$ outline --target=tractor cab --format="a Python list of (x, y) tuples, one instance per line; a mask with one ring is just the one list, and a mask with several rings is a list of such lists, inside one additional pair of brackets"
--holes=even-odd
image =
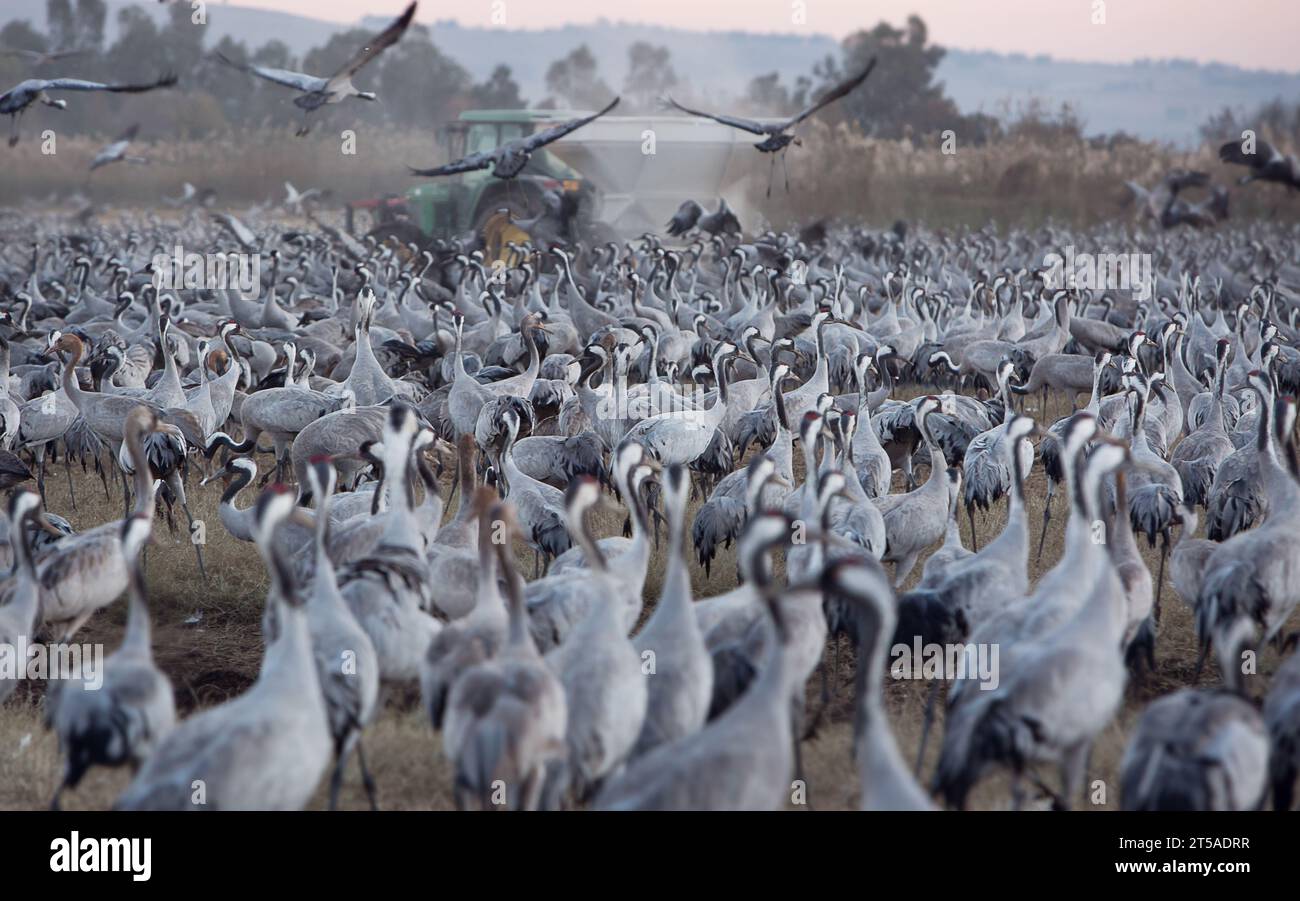
[[(515, 179), (497, 179), (490, 168), (423, 180), (406, 193), (407, 206), (416, 226), (428, 237), (449, 237), (472, 231), (483, 236), (490, 256), (495, 259), (510, 241), (521, 242), (528, 239), (528, 234), (511, 221), (532, 219), (544, 210), (544, 196), (548, 191), (579, 194), (588, 188), (577, 173), (544, 148), (534, 154), (524, 170)], [(476, 153), (490, 151), (504, 143), (524, 137), (563, 118), (545, 110), (479, 110), (466, 112), (440, 130), (441, 156), (450, 161)], [(593, 199), (583, 195), (583, 203)]]

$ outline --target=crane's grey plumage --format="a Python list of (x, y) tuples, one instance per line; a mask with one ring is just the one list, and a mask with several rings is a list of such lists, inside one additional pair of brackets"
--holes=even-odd
[(268, 491), (259, 501), (257, 517), (257, 543), (273, 579), (267, 601), (278, 633), (269, 644), (259, 678), (246, 693), (226, 703), (199, 712), (176, 727), (157, 748), (116, 803), (115, 809), (134, 810), (269, 810), (302, 809), (314, 793), (328, 765), (332, 746), (327, 713), (316, 670), (310, 633), (302, 601), (284, 562), (275, 555), (272, 540), (273, 531), (292, 513), (294, 497), (284, 489)]
[(63, 790), (76, 789), (89, 767), (129, 765), (137, 771), (174, 727), (177, 718), (172, 686), (154, 662), (148, 603), (141, 567), (141, 552), (150, 539), (153, 521), (147, 515), (135, 514), (123, 523), (122, 546), (129, 573), (129, 604), (128, 623), (121, 647), (106, 659), (94, 683), (81, 678), (53, 683), (58, 688), (47, 698), (46, 721), (55, 732), (65, 759), (64, 774), (50, 806), (57, 810)]
[(512, 179), (522, 172), (536, 151), (562, 138), (606, 114), (618, 105), (620, 98), (616, 97), (600, 111), (590, 115), (576, 118), (501, 145), (488, 151), (481, 151), (444, 165), (423, 169), (408, 167), (412, 176), (437, 177), (490, 168), (498, 179)]
[(701, 730), (678, 741), (663, 745), (636, 761), (602, 789), (595, 802), (598, 809), (676, 809), (731, 810), (774, 809), (786, 803), (793, 769), (793, 738), (789, 702), (792, 679), (786, 665), (786, 646), (793, 636), (785, 631), (778, 604), (779, 591), (771, 582), (763, 560), (771, 549), (789, 543), (791, 524), (787, 516), (769, 513), (753, 518), (742, 539), (741, 559), (747, 583), (756, 586), (767, 612), (768, 651), (761, 671), (740, 700)]
[(418, 4), (413, 0), (396, 20), (367, 42), (342, 66), (327, 78), (282, 69), (232, 61), (218, 51), (215, 55), (220, 62), (263, 79), (298, 91), (299, 95), (294, 98), (294, 104), (304, 111), (304, 125), (298, 132), (299, 136), (305, 135), (309, 129), (305, 117), (309, 113), (327, 104), (337, 104), (350, 97), (373, 101), (378, 98), (374, 92), (360, 91), (353, 85), (352, 78), (386, 49), (399, 41), (412, 21)]
[(691, 585), (682, 549), (685, 510), (689, 485), (685, 472), (679, 465), (666, 469), (663, 490), (669, 526), (668, 560), (661, 596), (653, 614), (633, 640), (643, 658), (649, 653), (654, 661), (653, 677), (647, 681), (648, 695), (646, 714), (633, 754), (639, 756), (661, 745), (679, 740), (696, 732), (704, 724), (713, 690), (712, 662), (692, 607)]
[(13, 123), (8, 143), (12, 148), (18, 141), (18, 124), (23, 113), (36, 102), (62, 110), (67, 108), (67, 100), (50, 98), (50, 92), (66, 91), (83, 92), (140, 93), (174, 86), (177, 82), (176, 75), (164, 74), (153, 82), (139, 83), (103, 83), (71, 78), (43, 79), (27, 79), (0, 95), (0, 115), (9, 115)]
[(1153, 701), (1141, 715), (1121, 762), (1120, 790), (1124, 810), (1253, 810), (1261, 806), (1268, 784), (1269, 741), (1263, 718), (1255, 707), (1232, 693), (1185, 688)]

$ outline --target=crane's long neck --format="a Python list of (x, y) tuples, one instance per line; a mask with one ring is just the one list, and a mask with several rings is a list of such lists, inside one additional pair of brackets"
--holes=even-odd
[(1137, 556), (1139, 552), (1130, 517), (1127, 493), (1127, 479), (1124, 471), (1120, 470), (1114, 474), (1115, 490), (1115, 502), (1109, 538), (1110, 553), (1117, 559), (1131, 558)]
[(946, 459), (941, 447), (933, 439), (926, 419), (922, 418), (916, 422), (924, 443), (930, 448), (931, 464), (931, 471), (927, 479), (926, 488), (930, 487), (932, 483), (938, 484), (941, 479), (946, 479)]
[(313, 540), (315, 555), (315, 573), (312, 590), (311, 601), (317, 602), (323, 599), (337, 600), (341, 601), (333, 564), (328, 555), (328, 538), (329, 516), (333, 493), (331, 487), (326, 485), (318, 499)]
[(151, 655), (151, 623), (146, 590), (138, 559), (128, 562), (128, 581), (129, 603), (127, 625), (122, 644), (123, 648), (147, 656)]
[(12, 582), (15, 588), (6, 608), (19, 616), (21, 622), (27, 624), (29, 629), (34, 629), (42, 618), (40, 596), (36, 581), (37, 576), (30, 541), (30, 536), (24, 522), (11, 520), (9, 525), (10, 531), (10, 542), (14, 558), (14, 573), (16, 577)]
[[(1276, 444), (1273, 437), (1274, 423), (1273, 398), (1272, 393), (1266, 393), (1260, 398), (1256, 447), (1260, 462), (1260, 471), (1266, 494), (1270, 499), (1270, 509), (1277, 509), (1280, 515), (1270, 518), (1270, 522), (1280, 521), (1284, 517), (1291, 520), (1300, 514), (1294, 502), (1300, 488), (1280, 461)], [(1283, 503), (1284, 499), (1291, 499), (1293, 503)]]
[(1223, 367), (1216, 363), (1215, 374), (1211, 396), (1210, 408), (1203, 427), (1219, 432), (1226, 432), (1226, 426), (1223, 413), (1223, 393), (1226, 374)]
[(501, 596), (498, 586), (496, 549), (492, 541), (494, 528), (484, 517), (480, 524), (478, 539), (478, 551), (479, 571), (477, 583), (475, 607), (471, 615), (477, 620), (512, 619)]
[(523, 374), (527, 378), (536, 379), (540, 368), (540, 350), (537, 335), (535, 329), (528, 329), (523, 337), (528, 349), (528, 364)]
[(84, 407), (90, 400), (86, 392), (83, 392), (76, 377), (75, 370), (81, 358), (82, 352), (82, 347), (78, 344), (73, 350), (69, 360), (65, 363), (62, 375), (62, 383), (65, 393), (78, 409), (84, 412)]
[(1096, 416), (1100, 409), (1101, 393), (1100, 387), (1102, 375), (1104, 371), (1104, 367), (1100, 365), (1095, 365), (1092, 380), (1092, 390), (1089, 401), (1084, 409)]
[(693, 622), (690, 575), (682, 552), (683, 542), (685, 538), (684, 521), (684, 498), (675, 494), (668, 497), (669, 509), (669, 532), (668, 561), (662, 593), (662, 604), (671, 612)]
[(409, 469), (411, 449), (408, 441), (396, 439), (394, 448), (385, 447), (384, 459), (385, 483), (390, 518), (385, 533), (385, 542), (401, 547), (414, 546), (419, 539), (419, 533), (414, 520), (414, 507)]
[(1008, 447), (1008, 466), (1011, 473), (1008, 519), (1003, 531), (989, 545), (1008, 545), (1024, 563), (1027, 568), (1029, 547), (1028, 536), (1028, 517), (1024, 493), (1024, 483), (1025, 475), (1022, 471), (1019, 450), (1020, 440), (1004, 442)]
[(143, 434), (139, 428), (129, 421), (124, 433), (124, 442), (134, 470), (133, 477), (133, 489), (135, 497), (133, 510), (134, 514), (146, 514), (152, 523), (155, 508), (152, 477), (150, 467), (143, 446)]

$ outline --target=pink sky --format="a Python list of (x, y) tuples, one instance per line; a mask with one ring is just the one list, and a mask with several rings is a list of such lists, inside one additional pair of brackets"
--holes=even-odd
[[(1047, 54), (1068, 59), (1107, 61), (1176, 57), (1290, 71), (1300, 69), (1295, 39), (1300, 28), (1299, 0), (1119, 0), (704, 0), (659, 0), (623, 4), (591, 0), (459, 0), (441, 3), (423, 0), (417, 21), (452, 20), (471, 26), (491, 26), (494, 14), (504, 13), (504, 27), (532, 29), (591, 22), (599, 18), (701, 30), (741, 30), (765, 32), (814, 32), (840, 37), (883, 19), (900, 25), (911, 12), (921, 14), (937, 43), (961, 48)], [(277, 9), (349, 24), (362, 16), (399, 12), (403, 0), (237, 0), (236, 5)], [(1092, 25), (1094, 5), (1104, 5), (1105, 24)], [(802, 8), (803, 22), (795, 21)]]

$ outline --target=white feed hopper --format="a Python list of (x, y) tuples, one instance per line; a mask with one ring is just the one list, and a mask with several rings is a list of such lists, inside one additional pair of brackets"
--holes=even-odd
[(597, 217), (627, 235), (660, 230), (684, 200), (692, 199), (711, 209), (727, 185), (727, 174), (735, 154), (756, 153), (752, 146), (760, 138), (705, 119), (681, 116), (604, 116), (547, 149), (594, 183), (603, 195), (603, 205)]

